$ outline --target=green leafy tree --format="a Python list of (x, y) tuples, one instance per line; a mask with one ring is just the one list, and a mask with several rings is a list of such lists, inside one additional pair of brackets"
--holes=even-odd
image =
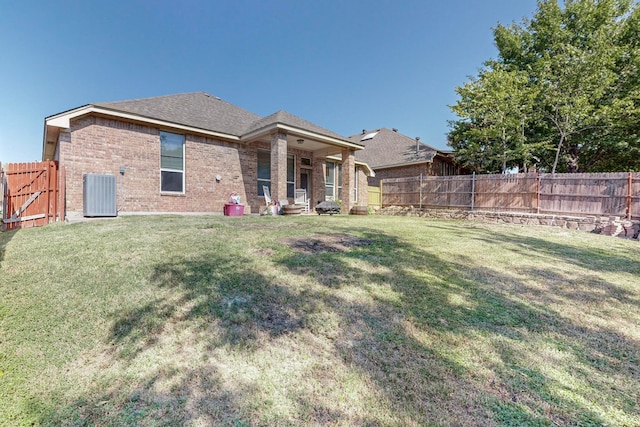
[(451, 144), (459, 157), (466, 166), (478, 171), (495, 172), (503, 172), (510, 168), (530, 165), (533, 154), (531, 148), (527, 143), (527, 122), (532, 118), (535, 95), (532, 88), (528, 86), (528, 78), (526, 74), (517, 70), (509, 71), (497, 64), (481, 72), (478, 78), (472, 80), (457, 89), (460, 100), (450, 108), (459, 116), (466, 118), (462, 122), (452, 124), (455, 131), (450, 134)]
[[(451, 108), (461, 119), (451, 122), (450, 142), (457, 156), (463, 163), (470, 156), (472, 147), (482, 147), (484, 153), (501, 153), (504, 158), (525, 165), (534, 157), (551, 172), (568, 171), (639, 169), (640, 163), (634, 155), (639, 149), (638, 137), (640, 104), (639, 78), (640, 60), (640, 12), (632, 0), (566, 0), (561, 7), (556, 0), (540, 0), (533, 19), (508, 26), (498, 25), (494, 30), (494, 39), (499, 52), (498, 60), (487, 62), (478, 77), (458, 88), (459, 101)], [(522, 126), (519, 138), (513, 132), (516, 122)], [(468, 150), (458, 152), (459, 141), (463, 141)]]

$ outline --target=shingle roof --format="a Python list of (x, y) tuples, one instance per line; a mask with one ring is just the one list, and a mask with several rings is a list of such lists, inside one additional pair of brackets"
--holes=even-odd
[(240, 137), (254, 131), (262, 129), (275, 124), (282, 124), (345, 141), (352, 142), (343, 136), (282, 110), (266, 117), (262, 117), (206, 93), (202, 92), (187, 93), (147, 98), (113, 102), (99, 103), (92, 104), (98, 107), (135, 114), (147, 118), (156, 119), (206, 130), (223, 133)]
[[(416, 143), (415, 139), (386, 128), (370, 130), (364, 130), (362, 134), (353, 135), (349, 137), (350, 140), (365, 146), (365, 149), (355, 152), (356, 160), (364, 162), (370, 165), (373, 169), (420, 162), (431, 162), (438, 152), (438, 150), (424, 143)], [(369, 137), (363, 141), (360, 140), (365, 136)]]
[(246, 134), (278, 123), (314, 132), (322, 135), (340, 139), (342, 140), (349, 141), (348, 139), (343, 136), (314, 124), (310, 122), (283, 110), (280, 110), (275, 113), (258, 120), (252, 124), (245, 130), (244, 134)]
[(114, 102), (99, 103), (93, 104), (99, 107), (130, 113), (146, 117), (197, 128), (239, 136), (254, 122), (261, 119), (261, 116), (257, 115), (204, 92), (187, 93)]

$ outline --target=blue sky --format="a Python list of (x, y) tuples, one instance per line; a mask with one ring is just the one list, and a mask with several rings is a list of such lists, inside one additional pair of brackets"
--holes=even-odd
[(357, 0), (285, 0), (173, 1), (155, 0), (67, 1), (0, 1), (0, 163), (40, 161), (44, 117), (86, 104), (199, 91), (211, 94), (262, 116), (282, 109), (345, 136), (380, 127), (398, 128), (400, 132), (441, 149), (446, 148), (447, 121), (455, 118), (447, 107), (456, 101), (455, 88), (477, 73), (483, 62), (497, 55), (491, 29), (499, 23), (509, 24), (534, 15), (537, 0)]

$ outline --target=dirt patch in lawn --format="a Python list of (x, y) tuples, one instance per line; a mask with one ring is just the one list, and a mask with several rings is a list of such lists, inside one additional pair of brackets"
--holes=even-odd
[(341, 252), (349, 250), (350, 248), (368, 246), (375, 242), (370, 239), (360, 238), (352, 235), (344, 234), (327, 234), (325, 235), (317, 235), (312, 237), (298, 238), (292, 238), (284, 239), (283, 242), (298, 251), (309, 254), (332, 252)]

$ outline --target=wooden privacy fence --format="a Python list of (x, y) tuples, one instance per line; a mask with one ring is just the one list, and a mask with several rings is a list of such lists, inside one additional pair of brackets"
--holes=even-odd
[(382, 205), (382, 201), (380, 187), (376, 187), (370, 186), (368, 188), (368, 206), (373, 207), (381, 207)]
[(640, 173), (587, 173), (583, 174), (517, 174), (495, 175), (472, 175), (437, 177), (430, 176), (381, 180), (382, 206), (411, 206), (423, 208), (435, 208), (496, 211), (504, 211), (583, 216), (587, 215), (618, 216), (630, 219), (640, 219)]
[(44, 225), (57, 220), (64, 220), (64, 196), (59, 190), (65, 186), (59, 180), (65, 176), (59, 176), (57, 162), (51, 161), (32, 163), (13, 163), (3, 166), (2, 174), (3, 192), (2, 216), (3, 228), (10, 229), (25, 228)]

